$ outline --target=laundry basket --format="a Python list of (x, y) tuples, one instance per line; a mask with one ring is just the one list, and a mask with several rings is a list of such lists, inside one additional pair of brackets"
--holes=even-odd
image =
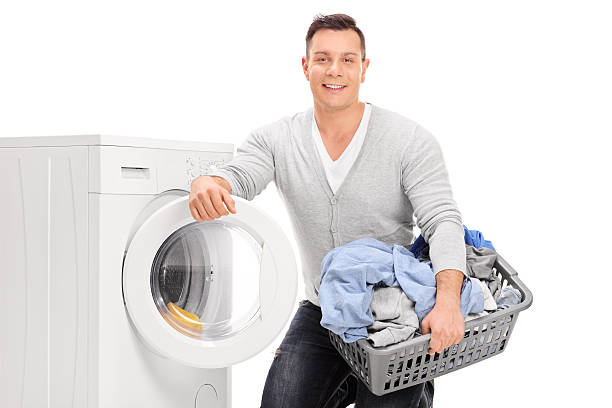
[(532, 303), (532, 294), (519, 278), (517, 272), (498, 254), (494, 267), (504, 287), (508, 284), (519, 290), (522, 296), (522, 302), (505, 309), (499, 310), (469, 321), (465, 323), (465, 335), (461, 341), (432, 356), (428, 354), (430, 334), (421, 335), (399, 343), (383, 347), (373, 347), (365, 338), (352, 343), (347, 343), (330, 330), (329, 333), (332, 344), (348, 363), (357, 377), (361, 379), (371, 392), (379, 396), (415, 385), (460, 369), (499, 354), (507, 348), (508, 342), (520, 311), (528, 308)]

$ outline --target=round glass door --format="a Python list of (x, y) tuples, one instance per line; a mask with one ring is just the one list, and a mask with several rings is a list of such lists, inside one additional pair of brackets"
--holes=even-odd
[(259, 317), (259, 267), (261, 263), (262, 247), (248, 232), (237, 226), (212, 221), (210, 222), (189, 224), (181, 228), (168, 237), (156, 253), (151, 270), (151, 294), (159, 313), (169, 325), (179, 332), (194, 339), (215, 340), (234, 335), (243, 330)]
[(264, 212), (242, 198), (235, 196), (236, 212), (212, 221), (195, 222), (189, 210), (187, 193), (174, 191), (160, 196), (150, 202), (136, 219), (128, 238), (123, 265), (123, 295), (130, 322), (139, 336), (153, 352), (186, 365), (204, 368), (217, 368), (231, 366), (260, 352), (277, 336), (287, 322), (296, 304), (297, 286), (297, 264), (293, 250), (286, 236), (276, 222)]

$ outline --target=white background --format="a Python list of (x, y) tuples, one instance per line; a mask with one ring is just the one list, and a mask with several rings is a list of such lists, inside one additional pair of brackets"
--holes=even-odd
[[(119, 135), (240, 143), (252, 129), (311, 107), (313, 98), (300, 66), (307, 28), (316, 14), (342, 12), (353, 16), (365, 35), (370, 66), (359, 98), (405, 115), (432, 131), (442, 146), (457, 203), (469, 228), (481, 230), (517, 271), (534, 295), (533, 307), (521, 313), (505, 353), (436, 380), (436, 407), (601, 406), (605, 385), (598, 369), (610, 368), (608, 298), (610, 294), (610, 206), (612, 82), (612, 15), (604, 1), (460, 1), (401, 2), (375, 6), (373, 1), (310, 1), (302, 4), (286, 2), (238, 2), (206, 4), (200, 1), (17, 1), (0, 3), (0, 137), (104, 133)], [(234, 367), (233, 407), (258, 407), (268, 368), (287, 327), (263, 353)], [(272, 183), (254, 202), (276, 217), (289, 236), (293, 237), (288, 218)]]

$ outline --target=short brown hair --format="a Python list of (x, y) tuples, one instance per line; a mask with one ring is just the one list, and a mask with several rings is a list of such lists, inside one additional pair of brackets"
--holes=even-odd
[(361, 49), (362, 61), (365, 60), (365, 39), (363, 33), (356, 25), (356, 21), (351, 17), (345, 14), (322, 15), (318, 14), (314, 19), (308, 30), (306, 37), (306, 56), (309, 60), (309, 51), (311, 39), (318, 30), (323, 29), (330, 29), (336, 31), (353, 29), (359, 36), (361, 44)]

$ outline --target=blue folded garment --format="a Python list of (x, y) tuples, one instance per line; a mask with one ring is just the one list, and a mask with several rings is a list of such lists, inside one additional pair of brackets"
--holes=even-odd
[[(465, 243), (472, 246), (476, 248), (480, 248), (485, 247), (495, 250), (495, 249), (490, 241), (484, 239), (483, 235), (480, 231), (476, 230), (468, 230), (464, 224), (463, 227), (465, 232), (464, 237)], [(421, 254), (424, 248), (429, 245), (425, 241), (421, 234), (415, 241), (410, 248), (410, 252), (412, 252), (417, 259), (421, 257)]]
[[(367, 327), (374, 322), (370, 307), (375, 285), (400, 286), (409, 298), (415, 302), (415, 310), (420, 322), (435, 306), (436, 292), (436, 282), (430, 262), (419, 262), (410, 251), (400, 245), (390, 246), (373, 238), (362, 238), (333, 249), (327, 253), (322, 262), (322, 278), (318, 296), (322, 311), (321, 325), (339, 335), (345, 342), (352, 342), (367, 337)], [(470, 313), (481, 313), (484, 309), (484, 296), (480, 285), (471, 278), (466, 278), (461, 289), (460, 308), (464, 317)]]

